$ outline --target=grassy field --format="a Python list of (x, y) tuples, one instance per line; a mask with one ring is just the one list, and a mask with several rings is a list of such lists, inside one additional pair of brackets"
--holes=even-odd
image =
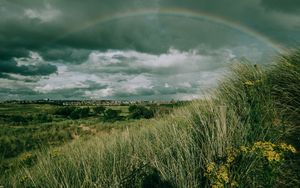
[[(17, 171), (22, 163), (22, 159), (24, 156), (31, 155), (37, 151), (46, 150), (51, 147), (56, 147), (75, 140), (79, 138), (83, 139), (87, 139), (95, 135), (106, 133), (118, 129), (122, 130), (127, 127), (140, 126), (145, 121), (138, 118), (131, 118), (131, 114), (128, 110), (129, 106), (105, 106), (105, 110), (101, 113), (96, 113), (95, 106), (76, 106), (68, 107), (56, 105), (44, 104), (24, 104), (2, 103), (0, 107), (0, 173), (2, 179), (6, 179), (6, 176)], [(88, 109), (90, 110), (83, 115), (80, 110), (79, 116), (69, 115), (60, 112), (65, 109), (71, 109), (76, 112), (80, 109)], [(108, 117), (114, 119), (107, 121), (105, 115), (107, 110), (113, 110), (117, 112), (117, 116)], [(165, 109), (165, 107), (156, 106), (155, 109), (158, 113), (159, 110)], [(172, 106), (167, 109), (172, 111)]]
[[(11, 170), (7, 170), (0, 180), (0, 185), (7, 187), (128, 187), (292, 187), (300, 187), (299, 168), (299, 152), (300, 146), (299, 142), (300, 66), (300, 51), (295, 51), (287, 55), (279, 57), (276, 64), (266, 67), (248, 64), (234, 64), (231, 70), (208, 99), (196, 100), (185, 106), (175, 109), (171, 114), (148, 119), (108, 122), (101, 123), (98, 127), (94, 116), (85, 119), (69, 120), (57, 124), (76, 126), (85, 125), (84, 130), (94, 124), (98, 132), (92, 136), (81, 137), (58, 147), (50, 147), (32, 152), (26, 152), (17, 157), (19, 163)], [(108, 129), (97, 128), (102, 126)], [(56, 124), (52, 124), (55, 130)]]

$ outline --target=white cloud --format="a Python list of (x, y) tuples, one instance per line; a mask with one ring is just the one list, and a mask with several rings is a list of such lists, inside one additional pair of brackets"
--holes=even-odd
[[(150, 54), (139, 52), (131, 50), (127, 51), (114, 50), (110, 50), (105, 52), (95, 51), (90, 54), (88, 60), (89, 63), (102, 67), (105, 66), (118, 65), (122, 66), (127, 64), (124, 63), (128, 63), (131, 66), (135, 66), (153, 68), (164, 68), (180, 66), (192, 65), (196, 63), (206, 62), (211, 57), (199, 54), (196, 50), (184, 52), (171, 48), (168, 52), (160, 55)], [(229, 50), (225, 52), (231, 53)]]
[(24, 15), (29, 18), (32, 19), (38, 19), (42, 21), (43, 22), (49, 22), (53, 20), (58, 17), (61, 13), (59, 10), (53, 8), (50, 4), (46, 4), (44, 9), (36, 10), (38, 9), (25, 9), (24, 11)]
[[(83, 97), (98, 99), (104, 99), (102, 98), (113, 99), (119, 98), (126, 99), (165, 99), (169, 98), (180, 99), (191, 99), (201, 96), (209, 88), (215, 86), (222, 73), (231, 59), (235, 57), (234, 53), (229, 50), (222, 50), (215, 52), (202, 54), (196, 50), (187, 51), (183, 52), (175, 49), (171, 49), (166, 53), (158, 55), (143, 53), (131, 50), (130, 51), (110, 50), (105, 52), (95, 51), (91, 52), (86, 62), (79, 64), (55, 64), (58, 68), (57, 73), (43, 78), (35, 84), (34, 90), (43, 93), (57, 92), (69, 89), (77, 89), (82, 91)], [(30, 57), (40, 59), (35, 53)]]
[(114, 93), (114, 92), (113, 88), (104, 88), (106, 89), (102, 89), (93, 91), (85, 91), (85, 96), (93, 99), (98, 99), (104, 97), (109, 97), (113, 95)]
[(17, 66), (24, 66), (33, 65), (37, 65), (41, 63), (45, 63), (42, 57), (36, 52), (30, 51), (29, 53), (29, 57), (14, 58), (14, 60), (17, 64)]
[(95, 75), (87, 74), (79, 72), (69, 71), (67, 66), (63, 65), (57, 65), (58, 69), (57, 73), (52, 74), (48, 77), (45, 77), (37, 82), (37, 86), (34, 89), (34, 90), (42, 93), (46, 93), (51, 92), (55, 90), (68, 89), (72, 89), (89, 88), (89, 84), (85, 82), (90, 81), (95, 82), (101, 84), (101, 79)]
[(179, 83), (179, 86), (185, 87), (189, 88), (192, 87), (191, 83), (189, 82), (181, 82), (183, 83)]
[(128, 81), (122, 82), (121, 88), (122, 90), (127, 92), (132, 93), (136, 92), (137, 89), (151, 89), (153, 87), (150, 79), (144, 75), (139, 75), (134, 77), (131, 79), (126, 80)]

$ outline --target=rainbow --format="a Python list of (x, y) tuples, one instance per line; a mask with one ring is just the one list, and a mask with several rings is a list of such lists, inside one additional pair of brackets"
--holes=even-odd
[(102, 15), (86, 22), (77, 27), (71, 29), (64, 32), (65, 33), (54, 40), (57, 41), (62, 39), (70, 35), (81, 31), (89, 28), (96, 25), (118, 20), (126, 18), (151, 15), (172, 16), (177, 17), (181, 17), (190, 19), (194, 19), (202, 21), (205, 21), (224, 26), (243, 33), (256, 39), (262, 42), (275, 50), (280, 53), (285, 51), (283, 47), (279, 44), (266, 36), (256, 31), (237, 22), (230, 20), (214, 15), (208, 13), (195, 11), (187, 9), (181, 8), (167, 8), (153, 9), (149, 8), (147, 9), (140, 9), (130, 10), (125, 12), (113, 13), (115, 14)]

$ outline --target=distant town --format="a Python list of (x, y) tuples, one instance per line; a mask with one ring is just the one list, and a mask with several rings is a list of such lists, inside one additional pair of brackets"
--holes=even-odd
[(120, 106), (125, 105), (123, 106), (130, 105), (135, 105), (133, 104), (140, 105), (160, 105), (177, 104), (181, 104), (189, 102), (187, 101), (178, 101), (174, 100), (166, 101), (153, 101), (155, 100), (150, 101), (146, 101), (140, 100), (136, 101), (116, 100), (57, 100), (45, 99), (41, 99), (39, 100), (16, 100), (0, 101), (0, 103), (13, 104), (49, 104), (65, 106)]

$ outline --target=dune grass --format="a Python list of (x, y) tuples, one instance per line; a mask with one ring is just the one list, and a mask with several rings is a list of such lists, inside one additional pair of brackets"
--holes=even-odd
[(132, 187), (295, 187), (299, 186), (297, 155), (293, 146), (289, 145), (290, 141), (299, 150), (299, 145), (296, 144), (299, 122), (300, 58), (300, 50), (279, 58), (276, 64), (269, 67), (261, 67), (248, 64), (235, 64), (224, 80), (208, 99), (196, 100), (186, 107), (181, 107), (171, 114), (167, 116), (145, 121), (141, 126), (128, 127), (121, 130), (113, 130), (108, 134), (102, 134), (87, 140), (78, 140), (62, 147), (56, 148), (35, 154), (37, 161), (35, 165), (23, 165), (17, 173), (4, 180), (0, 184), (9, 187)]

